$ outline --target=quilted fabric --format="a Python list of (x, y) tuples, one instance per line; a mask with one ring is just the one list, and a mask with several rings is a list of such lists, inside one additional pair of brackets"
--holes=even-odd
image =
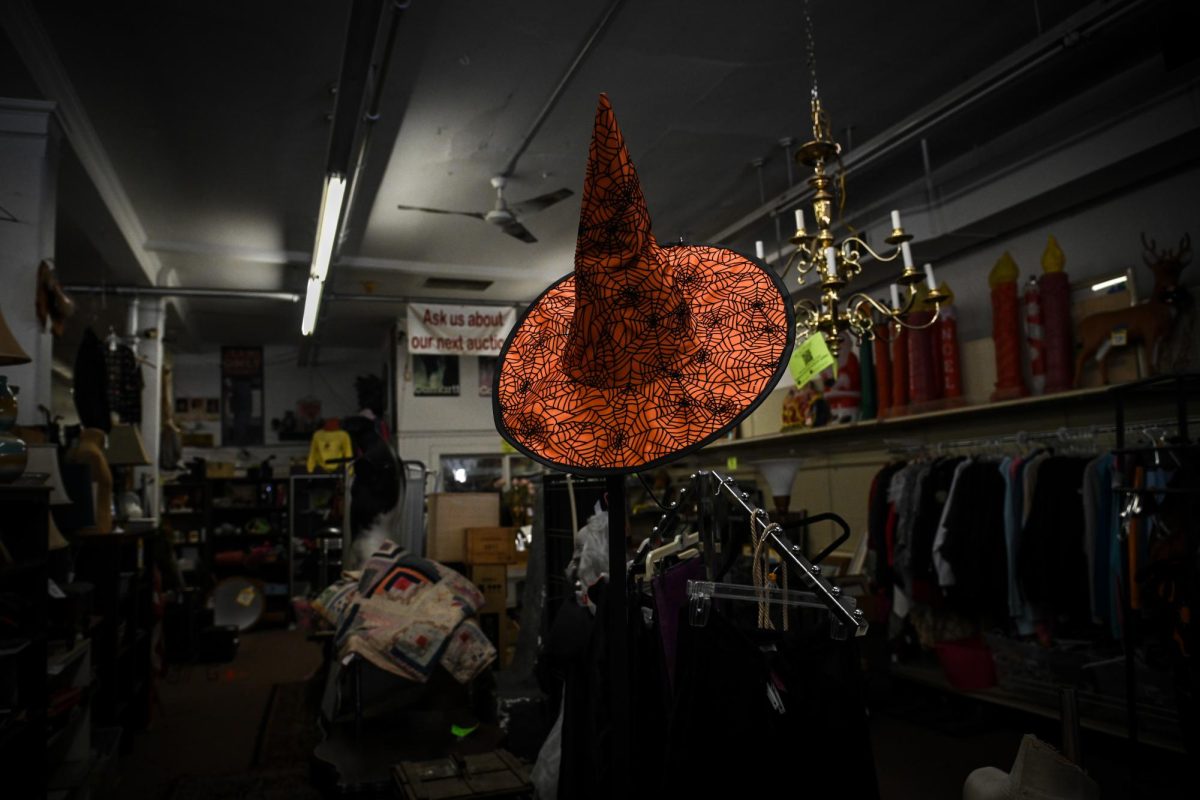
[(484, 596), (468, 579), (444, 565), (411, 555), (391, 542), (385, 542), (365, 564), (359, 579), (347, 578), (327, 588), (315, 602), (313, 607), (335, 627), (340, 658), (355, 652), (379, 668), (418, 682), (425, 682), (440, 664), (461, 683), (467, 683), (490, 665), (498, 653), (472, 618), (484, 604)]

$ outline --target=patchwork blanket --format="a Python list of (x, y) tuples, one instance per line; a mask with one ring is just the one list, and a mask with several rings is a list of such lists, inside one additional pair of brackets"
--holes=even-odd
[(335, 627), (339, 657), (357, 653), (381, 669), (423, 684), (440, 664), (461, 683), (468, 683), (491, 664), (498, 653), (473, 618), (484, 602), (484, 596), (468, 579), (442, 564), (408, 554), (394, 543), (386, 542), (366, 561), (359, 579), (345, 578), (327, 588), (314, 603), (314, 609)]

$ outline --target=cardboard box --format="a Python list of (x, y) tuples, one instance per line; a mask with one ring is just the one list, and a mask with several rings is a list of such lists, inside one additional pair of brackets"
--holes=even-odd
[(230, 478), (234, 477), (236, 472), (234, 463), (230, 462), (225, 462), (207, 461), (205, 465), (206, 478)]
[(464, 563), (466, 554), (466, 528), (493, 527), (498, 526), (500, 515), (500, 497), (498, 493), (435, 493), (427, 496), (428, 519), (426, 556), (435, 561)]
[(507, 564), (516, 562), (515, 537), (515, 529), (505, 527), (480, 527), (466, 529), (466, 554), (465, 559), (468, 564)]
[(480, 613), (494, 613), (503, 614), (507, 605), (507, 566), (502, 564), (471, 565), (469, 572), (469, 578), (484, 595), (485, 599), (484, 606), (480, 609)]

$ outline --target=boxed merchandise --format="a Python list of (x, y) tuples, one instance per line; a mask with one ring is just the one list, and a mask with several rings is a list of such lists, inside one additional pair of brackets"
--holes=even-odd
[(507, 566), (502, 564), (475, 564), (470, 567), (469, 578), (485, 596), (485, 605), (480, 609), (481, 613), (502, 613), (506, 610), (507, 590)]
[(427, 496), (428, 526), (426, 553), (428, 558), (442, 562), (464, 562), (466, 555), (466, 528), (498, 526), (500, 515), (500, 497), (498, 493), (435, 493)]
[(465, 559), (468, 564), (507, 564), (516, 562), (515, 533), (514, 528), (502, 527), (479, 527), (466, 529), (466, 554)]

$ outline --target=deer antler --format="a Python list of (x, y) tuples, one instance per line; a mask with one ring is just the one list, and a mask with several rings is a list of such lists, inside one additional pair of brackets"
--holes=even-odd
[(1159, 263), (1162, 259), (1157, 250), (1156, 240), (1152, 239), (1147, 243), (1146, 235), (1143, 231), (1141, 234), (1141, 240), (1145, 251), (1143, 255), (1144, 261), (1146, 265), (1152, 267)]

